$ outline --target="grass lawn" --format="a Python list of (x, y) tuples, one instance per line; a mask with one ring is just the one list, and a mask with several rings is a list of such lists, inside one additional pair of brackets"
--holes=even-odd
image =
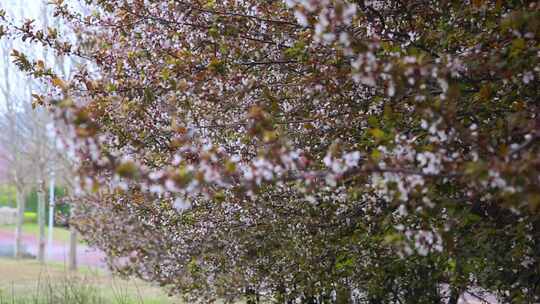
[[(69, 271), (63, 262), (49, 262), (45, 265), (41, 265), (37, 260), (18, 260), (0, 257), (0, 304), (133, 304), (145, 303), (154, 304), (161, 303), (165, 304), (182, 303), (179, 299), (172, 299), (167, 296), (162, 289), (136, 279), (126, 280), (115, 277), (103, 270), (81, 266), (78, 272), (74, 273)], [(69, 230), (55, 226), (53, 233), (54, 241), (69, 242)], [(38, 236), (39, 228), (36, 223), (25, 223), (23, 227), (24, 233)], [(14, 233), (16, 225), (1, 225), (0, 231)]]
[[(64, 242), (69, 242), (69, 230), (65, 228), (59, 227), (53, 227), (53, 239), (57, 241)], [(37, 223), (25, 223), (23, 226), (23, 232), (37, 236), (39, 235), (39, 227)], [(0, 225), (0, 231), (8, 231), (14, 233), (15, 229), (15, 225)], [(46, 237), (48, 237), (48, 227), (46, 227)]]
[(29, 260), (18, 261), (13, 259), (0, 258), (0, 304), (20, 304), (24, 303), (41, 304), (65, 303), (92, 304), (125, 304), (146, 303), (153, 304), (162, 303), (166, 304), (181, 303), (179, 299), (172, 299), (166, 296), (161, 289), (151, 286), (147, 283), (135, 279), (127, 280), (116, 278), (103, 271), (94, 270), (87, 268), (82, 268), (78, 273), (69, 273), (62, 264), (54, 264), (40, 265), (37, 261)]

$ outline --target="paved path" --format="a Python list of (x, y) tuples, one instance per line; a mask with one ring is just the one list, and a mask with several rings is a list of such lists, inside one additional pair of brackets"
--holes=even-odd
[[(100, 251), (78, 243), (77, 250), (77, 261), (79, 266), (105, 267), (104, 259), (105, 255)], [(57, 241), (53, 241), (51, 251), (47, 257), (50, 260), (56, 262), (64, 262), (67, 266), (69, 254), (69, 243)], [(23, 233), (23, 243), (27, 252), (37, 257), (38, 247), (38, 238), (32, 234)], [(0, 231), (0, 248), (7, 248), (7, 250), (12, 252), (15, 243), (14, 232), (4, 231)]]

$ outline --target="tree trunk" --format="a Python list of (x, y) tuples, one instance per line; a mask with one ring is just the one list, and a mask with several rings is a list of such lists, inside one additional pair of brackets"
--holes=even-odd
[(70, 226), (70, 235), (69, 242), (70, 246), (69, 255), (69, 270), (72, 271), (76, 271), (77, 269), (77, 232), (75, 228), (71, 225)]
[(460, 281), (462, 274), (461, 257), (458, 255), (456, 255), (455, 260), (456, 260), (456, 264), (454, 276), (454, 282), (450, 282), (449, 286), (450, 290), (450, 297), (448, 303), (449, 304), (458, 304), (461, 293), (463, 289), (460, 283)]
[(351, 303), (351, 289), (347, 286), (343, 284), (344, 285), (339, 285), (337, 286), (336, 295), (336, 304), (346, 304)]
[(459, 300), (459, 295), (460, 295), (458, 290), (452, 288), (450, 298), (448, 302), (448, 304), (457, 304)]
[(43, 264), (45, 261), (45, 247), (46, 243), (45, 230), (45, 204), (44, 189), (44, 184), (40, 181), (38, 188), (38, 215), (39, 235), (38, 258), (39, 262)]
[(17, 207), (17, 216), (15, 236), (15, 242), (14, 255), (16, 259), (21, 259), (24, 253), (23, 250), (23, 246), (22, 237), (24, 221), (25, 201), (25, 195), (24, 191), (21, 187), (17, 187), (16, 193)]

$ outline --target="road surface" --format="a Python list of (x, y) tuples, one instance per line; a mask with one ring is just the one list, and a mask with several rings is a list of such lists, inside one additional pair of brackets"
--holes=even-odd
[[(77, 261), (79, 266), (87, 266), (105, 268), (104, 258), (105, 256), (101, 251), (94, 249), (82, 244), (78, 244), (77, 249)], [(47, 259), (50, 261), (68, 264), (69, 250), (69, 243), (67, 242), (53, 241), (51, 248), (51, 252), (47, 253)], [(13, 255), (13, 250), (15, 242), (14, 232), (4, 231), (0, 230), (0, 255)], [(32, 234), (25, 233), (23, 236), (23, 242), (26, 253), (37, 257), (38, 247), (38, 237)]]

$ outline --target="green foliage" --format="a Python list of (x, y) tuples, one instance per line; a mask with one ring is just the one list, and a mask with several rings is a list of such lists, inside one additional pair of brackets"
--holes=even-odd
[(3, 184), (5, 185), (0, 185), (0, 207), (3, 206), (15, 207), (16, 205), (16, 188), (13, 186), (9, 186), (11, 185)]
[[(29, 193), (26, 198), (25, 213), (25, 220), (27, 219), (30, 221), (37, 221), (38, 201), (38, 195), (36, 189), (32, 189)], [(69, 205), (64, 204), (56, 205), (55, 210), (56, 214), (61, 216), (65, 218), (69, 217), (70, 211)], [(55, 187), (55, 201), (58, 202), (66, 195), (65, 188), (61, 187)], [(48, 190), (44, 195), (45, 201), (48, 207), (49, 198), (48, 195), (49, 195)], [(46, 218), (48, 218), (49, 208), (46, 208)]]

